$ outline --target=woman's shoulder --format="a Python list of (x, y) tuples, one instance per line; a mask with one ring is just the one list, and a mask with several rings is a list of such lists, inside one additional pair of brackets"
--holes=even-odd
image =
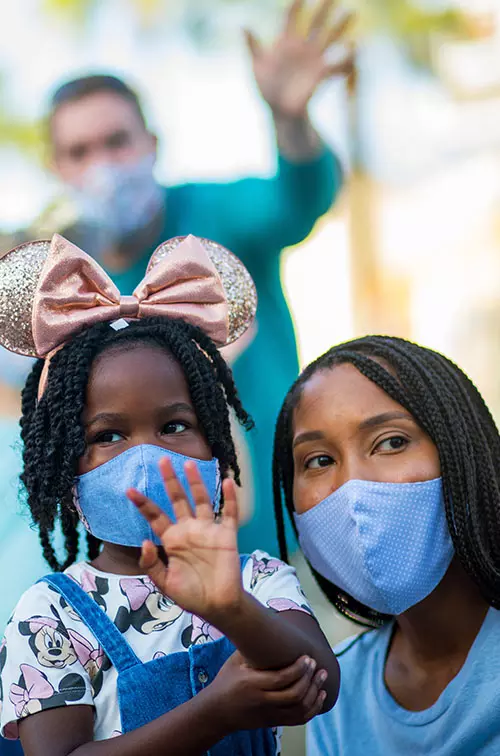
[(339, 662), (342, 678), (342, 685), (346, 689), (352, 686), (358, 689), (360, 677), (371, 676), (373, 665), (380, 654), (386, 648), (388, 640), (387, 635), (391, 632), (390, 627), (382, 627), (382, 628), (366, 630), (347, 638), (335, 646), (333, 650)]

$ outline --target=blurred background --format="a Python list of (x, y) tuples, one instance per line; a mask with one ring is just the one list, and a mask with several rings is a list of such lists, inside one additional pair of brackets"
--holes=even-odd
[[(313, 100), (312, 118), (328, 144), (333, 145), (346, 168), (347, 180), (341, 197), (305, 242), (284, 255), (282, 274), (298, 337), (301, 364), (307, 363), (334, 343), (365, 333), (386, 333), (410, 338), (447, 354), (460, 364), (476, 382), (496, 416), (500, 416), (500, 114), (500, 5), (497, 0), (353, 0), (345, 6), (359, 13), (354, 35), (359, 46), (357, 83), (349, 93), (343, 83), (326, 84)], [(240, 30), (249, 26), (265, 40), (274, 37), (286, 3), (281, 0), (20, 0), (3, 6), (0, 57), (0, 231), (6, 235), (57, 209), (59, 186), (46, 172), (42, 121), (49, 93), (65, 79), (102, 70), (122, 76), (142, 93), (152, 127), (160, 137), (161, 150), (156, 173), (161, 183), (273, 174), (275, 149), (269, 115), (257, 93)], [(306, 587), (333, 642), (352, 630), (323, 603), (302, 565), (298, 565)], [(2, 558), (22, 572), (24, 563), (12, 536), (16, 517), (4, 514), (0, 537)], [(12, 485), (17, 463), (14, 432), (11, 443), (4, 442), (0, 457), (0, 486)], [(6, 390), (0, 397), (0, 417), (11, 420), (18, 414), (17, 393)], [(302, 735), (297, 731), (286, 736), (284, 754), (304, 754)]]

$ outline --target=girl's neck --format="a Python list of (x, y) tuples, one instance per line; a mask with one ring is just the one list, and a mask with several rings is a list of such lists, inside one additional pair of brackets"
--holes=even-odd
[(144, 570), (141, 569), (139, 563), (141, 552), (140, 548), (127, 547), (109, 543), (104, 543), (103, 547), (98, 557), (91, 562), (92, 566), (101, 571), (114, 574), (134, 576), (144, 574)]

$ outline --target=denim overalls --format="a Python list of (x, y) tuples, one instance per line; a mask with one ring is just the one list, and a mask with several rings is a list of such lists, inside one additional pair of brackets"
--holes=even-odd
[[(216, 641), (191, 646), (188, 650), (175, 653), (145, 663), (141, 662), (112, 621), (98, 605), (90, 598), (76, 582), (67, 576), (59, 573), (47, 576), (42, 579), (60, 593), (94, 635), (118, 673), (117, 683), (119, 707), (123, 734), (144, 725), (192, 698), (213, 680), (224, 663), (236, 649), (225, 637)], [(235, 732), (216, 744), (207, 752), (207, 756), (275, 756), (276, 750), (274, 736), (270, 728)]]

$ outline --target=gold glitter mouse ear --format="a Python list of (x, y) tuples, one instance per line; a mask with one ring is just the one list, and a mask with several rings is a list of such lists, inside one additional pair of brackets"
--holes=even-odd
[(32, 314), (35, 294), (40, 276), (51, 246), (51, 241), (35, 241), (22, 244), (3, 255), (0, 259), (0, 344), (9, 350), (18, 354), (33, 357), (37, 356), (33, 335)]
[[(229, 313), (229, 333), (226, 345), (233, 343), (243, 335), (251, 325), (255, 318), (257, 307), (257, 294), (254, 282), (248, 271), (241, 261), (232, 253), (222, 246), (208, 239), (195, 237), (198, 242), (200, 242), (214, 266), (222, 282), (227, 300)], [(175, 237), (161, 244), (152, 255), (148, 268), (148, 272), (164, 259), (189, 237)]]

